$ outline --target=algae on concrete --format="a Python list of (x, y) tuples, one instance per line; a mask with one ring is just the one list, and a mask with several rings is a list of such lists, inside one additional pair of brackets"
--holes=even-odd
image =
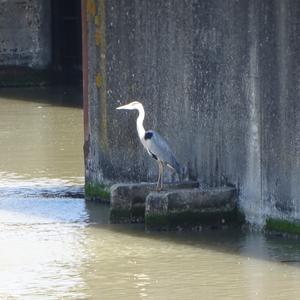
[(240, 226), (244, 223), (244, 219), (238, 209), (234, 208), (226, 211), (225, 210), (213, 211), (196, 211), (186, 210), (178, 212), (168, 212), (167, 214), (155, 215), (145, 215), (145, 222), (147, 229), (169, 230), (176, 229), (189, 229), (206, 227), (211, 228), (221, 228), (227, 226)]
[(300, 235), (300, 223), (296, 222), (292, 222), (287, 220), (282, 219), (268, 218), (266, 222), (265, 229), (269, 231), (282, 232), (280, 233), (295, 234)]
[(89, 200), (93, 200), (102, 201), (106, 203), (110, 202), (109, 201), (110, 196), (109, 187), (103, 184), (98, 184), (86, 183), (85, 186), (85, 198)]

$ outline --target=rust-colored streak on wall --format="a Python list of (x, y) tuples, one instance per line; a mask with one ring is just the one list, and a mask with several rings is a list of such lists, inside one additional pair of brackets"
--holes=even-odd
[(95, 21), (96, 27), (98, 27), (98, 33), (96, 30), (96, 39), (95, 43), (98, 48), (99, 46), (99, 54), (100, 52), (99, 61), (99, 66), (98, 66), (100, 73), (98, 73), (100, 79), (96, 81), (96, 85), (98, 86), (100, 94), (100, 109), (99, 113), (101, 117), (100, 140), (102, 141), (102, 145), (103, 149), (108, 149), (108, 129), (107, 96), (107, 89), (106, 66), (107, 63), (106, 58), (106, 0), (101, 0), (97, 3), (99, 3), (99, 8), (98, 12), (99, 14), (99, 18), (96, 18)]
[(82, 0), (81, 4), (82, 6), (82, 49), (83, 79), (83, 105), (84, 115), (83, 113), (84, 119), (84, 137), (85, 143), (88, 139), (88, 52), (87, 33), (88, 35), (86, 8), (86, 0)]

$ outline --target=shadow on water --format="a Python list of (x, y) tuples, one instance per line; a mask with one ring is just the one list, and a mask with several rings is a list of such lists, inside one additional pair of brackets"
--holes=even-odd
[(69, 86), (64, 85), (62, 86), (39, 87), (15, 88), (1, 88), (0, 93), (0, 97), (8, 99), (24, 101), (36, 102), (50, 105), (67, 107), (82, 108), (83, 104), (82, 87), (80, 86), (71, 85)]
[(217, 252), (268, 261), (281, 264), (288, 264), (295, 267), (300, 267), (300, 244), (298, 239), (289, 239), (273, 235), (264, 234), (259, 232), (254, 232), (248, 229), (207, 230), (203, 230), (199, 232), (187, 231), (180, 232), (152, 231), (151, 232), (145, 231), (144, 224), (109, 224), (109, 206), (86, 201), (86, 209), (89, 216), (89, 221), (91, 225), (102, 230), (106, 230), (143, 239), (144, 238), (165, 242), (185, 245)]

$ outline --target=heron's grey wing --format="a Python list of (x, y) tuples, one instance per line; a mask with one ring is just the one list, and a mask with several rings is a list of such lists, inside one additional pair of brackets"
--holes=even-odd
[(171, 166), (178, 172), (179, 168), (179, 165), (170, 147), (164, 138), (158, 133), (155, 131), (151, 130), (146, 132), (145, 137), (145, 141), (146, 147), (149, 152), (157, 157), (157, 158), (165, 163), (169, 164)]

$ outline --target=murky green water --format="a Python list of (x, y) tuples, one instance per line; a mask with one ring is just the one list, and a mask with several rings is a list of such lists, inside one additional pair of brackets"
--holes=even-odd
[(78, 90), (58, 89), (14, 89), (0, 91), (0, 299), (162, 299), (300, 299), (300, 241), (266, 237), (257, 233), (225, 232), (215, 231), (196, 233), (147, 233), (139, 226), (108, 225), (108, 207), (87, 203), (81, 198), (76, 198), (82, 193), (83, 175), (82, 148), (82, 110), (69, 104), (68, 99), (80, 99)]

